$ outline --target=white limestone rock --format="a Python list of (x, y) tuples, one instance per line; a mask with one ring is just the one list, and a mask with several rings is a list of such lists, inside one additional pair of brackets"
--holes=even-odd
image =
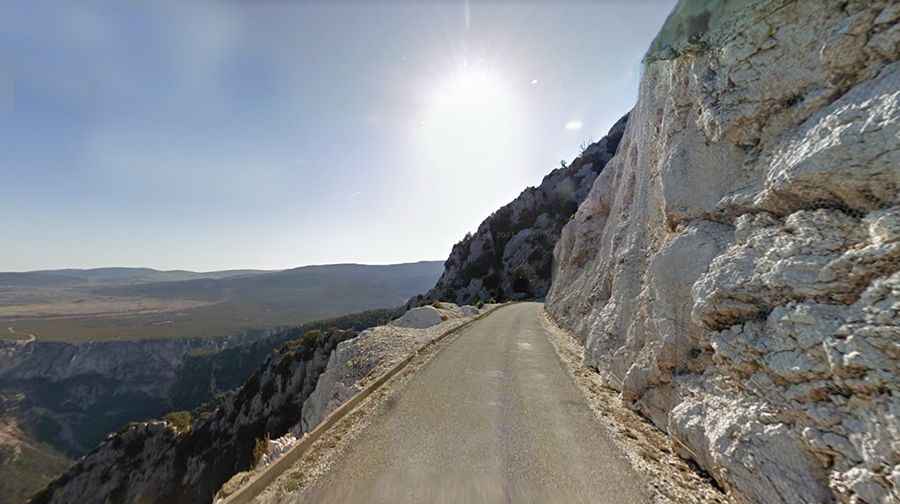
[[(585, 359), (610, 386), (621, 390), (624, 400), (674, 437), (682, 455), (695, 460), (740, 501), (756, 503), (887, 503), (896, 498), (900, 455), (900, 272), (900, 33), (896, 3), (883, 0), (836, 2), (766, 0), (746, 3), (696, 2), (682, 0), (671, 23), (711, 9), (715, 11), (691, 40), (656, 49), (644, 68), (639, 97), (616, 155), (597, 178), (556, 245), (554, 273), (546, 309), (557, 322), (573, 331), (586, 345)], [(687, 33), (666, 25), (659, 41)]]
[(435, 308), (431, 306), (421, 306), (423, 307), (414, 308), (408, 311), (401, 317), (391, 322), (392, 325), (399, 327), (406, 327), (420, 329), (427, 328), (441, 323), (442, 319), (442, 314)]

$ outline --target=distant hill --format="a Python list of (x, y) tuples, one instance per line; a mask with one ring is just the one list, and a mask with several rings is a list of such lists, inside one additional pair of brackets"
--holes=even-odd
[(61, 270), (20, 273), (0, 273), (0, 337), (21, 339), (34, 335), (38, 340), (81, 341), (219, 337), (247, 330), (290, 325), (360, 311), (401, 305), (411, 297), (432, 287), (441, 274), (444, 265), (436, 260), (415, 263), (387, 265), (344, 264), (309, 266), (280, 271), (236, 270), (201, 273), (186, 271), (162, 271), (139, 268), (107, 268), (91, 270)]
[(257, 303), (264, 303), (273, 307), (296, 306), (297, 296), (313, 301), (311, 297), (325, 294), (342, 295), (342, 299), (317, 299), (316, 303), (334, 303), (338, 305), (357, 300), (377, 292), (381, 300), (392, 299), (387, 305), (399, 304), (415, 293), (415, 289), (431, 278), (439, 277), (442, 264), (438, 261), (381, 266), (354, 264), (346, 264), (307, 266), (276, 272), (270, 272), (219, 278), (206, 277), (182, 281), (168, 281), (122, 286), (98, 288), (93, 291), (102, 295), (147, 297), (168, 299), (173, 298), (207, 301), (226, 300), (240, 300)]
[(231, 270), (204, 272), (196, 272), (184, 270), (172, 270), (164, 271), (148, 268), (111, 267), (111, 268), (43, 270), (24, 272), (0, 272), (0, 286), (7, 287), (68, 287), (98, 285), (122, 285), (155, 282), (180, 281), (205, 278), (218, 279), (239, 276), (246, 276), (271, 272), (264, 270)]

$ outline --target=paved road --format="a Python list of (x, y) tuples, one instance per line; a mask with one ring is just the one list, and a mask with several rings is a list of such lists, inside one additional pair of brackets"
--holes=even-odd
[(562, 367), (540, 324), (542, 304), (525, 303), (506, 307), (467, 328), (408, 383), (388, 412), (373, 421), (335, 468), (316, 485), (299, 496), (297, 502), (357, 504), (448, 503), (611, 503), (620, 504), (648, 502), (634, 473), (615, 448)]

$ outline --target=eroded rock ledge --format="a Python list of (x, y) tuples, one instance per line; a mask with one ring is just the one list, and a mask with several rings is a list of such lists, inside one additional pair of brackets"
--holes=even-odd
[(637, 410), (674, 438), (683, 455), (696, 461), (740, 500), (753, 503), (844, 502), (888, 503), (900, 498), (900, 198), (900, 4), (884, 1), (765, 0), (733, 5), (706, 28), (687, 33), (669, 23), (663, 33), (685, 33), (689, 38), (647, 58), (639, 96), (618, 152), (598, 177), (556, 246), (554, 278), (546, 307), (555, 321), (574, 331), (586, 346), (586, 361)]

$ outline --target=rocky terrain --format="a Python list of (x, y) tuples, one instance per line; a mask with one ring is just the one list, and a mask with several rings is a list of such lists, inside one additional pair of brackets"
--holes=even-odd
[[(695, 464), (736, 502), (886, 504), (900, 500), (900, 64), (900, 4), (886, 0), (681, 0), (645, 57), (638, 102), (631, 114), (569, 166), (555, 171), (483, 222), (477, 231), (455, 246), (436, 287), (410, 303), (420, 305), (439, 299), (463, 304), (480, 300), (547, 296), (547, 315), (583, 343), (584, 363), (604, 385), (619, 392), (621, 404), (654, 423), (678, 456)], [(204, 502), (231, 476), (271, 460), (382, 369), (468, 311), (449, 305), (421, 306), (390, 325), (366, 331), (308, 331), (269, 359), (240, 390), (195, 413), (187, 425), (173, 420), (136, 423), (109, 438), (39, 496), (34, 502)], [(689, 488), (693, 476), (677, 476), (661, 485)], [(652, 445), (656, 458), (664, 461), (671, 453)], [(651, 446), (653, 431), (640, 438)]]
[(452, 327), (478, 314), (479, 309), (469, 306), (460, 306), (450, 303), (439, 303), (437, 307), (428, 306), (413, 309), (388, 325), (375, 327), (362, 332), (357, 338), (339, 344), (330, 357), (327, 368), (320, 378), (314, 391), (304, 403), (302, 427), (304, 432), (312, 429), (331, 412), (363, 388), (367, 377), (377, 376), (398, 362), (407, 355)]
[(184, 362), (191, 354), (217, 353), (248, 338), (264, 337), (269, 334), (260, 333), (225, 339), (156, 340), (75, 344), (34, 341), (18, 342), (0, 341), (0, 387), (9, 397), (19, 393), (20, 400), (6, 399), (6, 413), (14, 410), (29, 424), (42, 423), (46, 426), (40, 434), (43, 440), (64, 452), (74, 455), (85, 453), (102, 440), (105, 435), (130, 420), (158, 415), (170, 408), (170, 396)]
[(682, 456), (694, 461), (740, 501), (758, 503), (888, 503), (900, 500), (900, 317), (900, 62), (900, 4), (885, 1), (766, 0), (749, 2), (681, 1), (646, 58), (639, 96), (616, 155), (599, 175), (556, 245), (554, 274), (547, 309), (556, 322), (574, 332), (585, 344), (585, 361), (634, 408), (667, 433)]
[(558, 239), (562, 228), (586, 196), (593, 181), (616, 152), (627, 120), (627, 115), (616, 123), (605, 137), (589, 146), (569, 165), (554, 170), (544, 178), (539, 186), (526, 189), (513, 201), (495, 212), (481, 223), (474, 234), (470, 234), (454, 246), (444, 265), (444, 272), (433, 289), (423, 296), (412, 300), (412, 305), (439, 299), (466, 305), (492, 299), (500, 300), (544, 297), (549, 289), (553, 257), (551, 251)]
[(194, 411), (186, 420), (172, 415), (163, 420), (133, 423), (111, 436), (33, 499), (32, 503), (105, 502), (142, 502), (177, 503), (210, 502), (218, 488), (235, 474), (249, 470), (284, 451), (291, 440), (312, 428), (328, 413), (365, 384), (366, 379), (377, 375), (444, 330), (477, 312), (448, 305), (438, 308), (446, 320), (427, 328), (416, 329), (387, 325), (361, 332), (334, 328), (306, 330), (274, 352), (240, 389)]
[(145, 502), (176, 503), (209, 502), (218, 488), (234, 474), (253, 467), (257, 461), (254, 454), (258, 441), (282, 436), (301, 420), (303, 400), (314, 390), (319, 374), (324, 370), (331, 350), (341, 341), (353, 337), (356, 332), (343, 330), (321, 331), (306, 331), (301, 338), (283, 346), (237, 391), (193, 413), (191, 419), (181, 424), (165, 420), (133, 423), (112, 435), (34, 498), (33, 503), (56, 502)]
[(35, 441), (31, 436), (24, 432), (15, 418), (5, 416), (0, 418), (0, 501), (18, 504), (24, 502), (38, 489), (42, 488), (60, 474), (71, 464), (71, 460), (49, 446)]
[[(153, 340), (125, 342), (114, 341), (80, 344), (32, 341), (0, 342), (0, 422), (17, 427), (17, 436), (0, 437), (0, 451), (22, 453), (18, 458), (0, 458), (0, 487), (22, 479), (16, 467), (27, 467), (30, 474), (44, 474), (44, 483), (60, 474), (65, 465), (59, 454), (75, 457), (85, 454), (129, 421), (158, 417), (169, 411), (193, 409), (220, 394), (239, 388), (268, 357), (275, 348), (311, 330), (336, 329), (358, 331), (387, 322), (403, 313), (401, 308), (369, 311), (302, 325), (291, 329), (249, 331), (232, 337), (211, 339)], [(37, 491), (43, 485), (21, 485), (24, 493)]]
[[(242, 270), (204, 273), (127, 268), (0, 273), (0, 322), (5, 333), (0, 340), (0, 424), (15, 426), (17, 435), (0, 437), (0, 454), (20, 454), (0, 457), (0, 488), (13, 484), (25, 494), (39, 490), (47, 480), (58, 475), (68, 459), (82, 456), (127, 422), (157, 417), (174, 410), (190, 410), (224, 392), (239, 388), (271, 353), (273, 349), (305, 331), (330, 327), (359, 330), (382, 324), (402, 314), (395, 309), (360, 310), (404, 302), (410, 296), (431, 286), (439, 275), (439, 262), (375, 266), (346, 264), (306, 267), (276, 272)], [(354, 312), (352, 316), (298, 324), (317, 317)], [(22, 500), (7, 500), (8, 492), (0, 492), (0, 504)], [(200, 308), (185, 308), (184, 303), (202, 303)], [(43, 331), (57, 326), (61, 333)], [(179, 305), (175, 312), (166, 303)], [(216, 313), (229, 312), (221, 320)], [(146, 301), (159, 300), (163, 306)]]

